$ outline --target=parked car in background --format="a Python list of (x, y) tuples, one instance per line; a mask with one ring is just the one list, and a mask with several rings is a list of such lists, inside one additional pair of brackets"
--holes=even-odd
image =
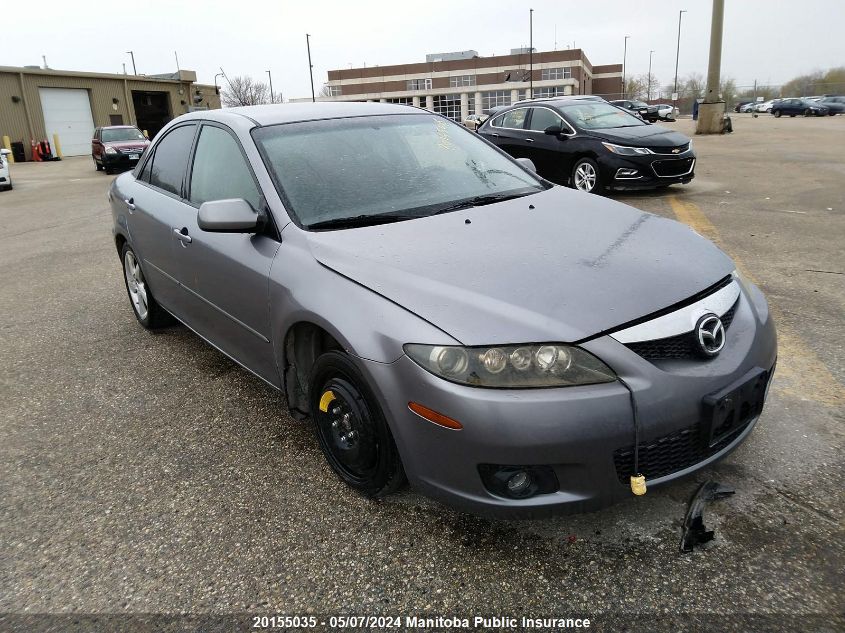
[(0, 151), (0, 190), (11, 190), (13, 187), (10, 172), (8, 156), (11, 154), (11, 151), (3, 147)]
[(642, 101), (634, 100), (615, 100), (610, 102), (611, 104), (616, 106), (638, 114), (644, 121), (655, 122), (659, 119), (659, 115), (657, 106), (652, 106)]
[(470, 114), (463, 120), (463, 125), (469, 129), (476, 130), (483, 122), (487, 117), (487, 115), (481, 114)]
[(774, 99), (762, 102), (755, 105), (754, 111), (760, 113), (767, 113), (771, 112), (773, 105), (780, 100), (778, 99)]
[[(554, 186), (458, 124), (418, 108), (384, 103), (310, 103), (231, 108), (185, 114), (163, 128), (137, 170), (116, 177), (109, 189), (114, 241), (131, 308), (142, 328), (156, 328), (174, 316), (215, 347), (283, 393), (293, 416), (310, 420), (316, 442), (337, 477), (364, 496), (381, 498), (409, 481), (419, 491), (467, 511), (514, 517), (594, 510), (644, 490), (639, 475), (658, 486), (710, 467), (746, 440), (761, 415), (778, 352), (774, 325), (762, 291), (736, 273), (734, 262), (715, 245), (681, 223), (616, 202)], [(658, 130), (607, 104), (583, 102), (561, 107), (598, 125), (622, 117), (647, 136)], [(565, 122), (552, 109), (532, 104), (549, 121)], [(307, 446), (296, 459), (309, 459)]]
[(750, 103), (754, 103), (754, 101), (752, 100), (744, 99), (746, 100), (741, 100), (736, 103), (734, 107), (734, 111), (737, 112), (741, 112), (743, 107)]
[(97, 171), (104, 170), (107, 174), (119, 169), (131, 169), (138, 163), (141, 155), (150, 142), (138, 128), (133, 126), (108, 126), (96, 128), (92, 141), (92, 155)]
[(739, 112), (744, 113), (752, 112), (754, 111), (756, 106), (756, 102), (749, 102), (744, 104), (740, 107)]
[(680, 133), (646, 123), (632, 113), (609, 103), (560, 97), (514, 105), (487, 120), (479, 129), (478, 133), (514, 157), (530, 159), (542, 177), (559, 184), (567, 184), (586, 192), (601, 192), (608, 189), (642, 189), (662, 187), (677, 183), (687, 183), (693, 179), (696, 158), (689, 138)]
[(679, 112), (678, 108), (674, 107), (670, 104), (657, 104), (658, 113), (659, 119), (666, 121), (674, 121), (677, 116), (678, 116)]
[(791, 118), (797, 115), (810, 116), (826, 116), (829, 112), (828, 108), (814, 101), (803, 98), (787, 98), (781, 100), (773, 105), (771, 112), (775, 117), (779, 117), (783, 115), (789, 115)]
[(833, 96), (822, 99), (818, 104), (827, 108), (828, 108), (828, 114), (832, 116), (845, 113), (845, 96)]

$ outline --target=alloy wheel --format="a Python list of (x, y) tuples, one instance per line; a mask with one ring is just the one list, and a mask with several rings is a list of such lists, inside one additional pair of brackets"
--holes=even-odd
[(149, 307), (148, 293), (145, 281), (139, 264), (134, 254), (131, 250), (127, 250), (124, 257), (124, 270), (126, 282), (133, 308), (141, 321), (147, 318)]
[(596, 171), (592, 164), (585, 162), (577, 167), (574, 177), (575, 185), (576, 189), (586, 192), (591, 192), (595, 187), (597, 179)]

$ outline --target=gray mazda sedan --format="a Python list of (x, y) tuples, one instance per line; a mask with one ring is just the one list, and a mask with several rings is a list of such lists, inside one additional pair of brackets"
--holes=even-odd
[(529, 160), (516, 161), (474, 133), (438, 115), (412, 107), (374, 103), (308, 103), (197, 112), (178, 117), (161, 131), (134, 171), (118, 176), (109, 190), (115, 239), (132, 308), (141, 326), (151, 330), (177, 320), (283, 394), (294, 417), (311, 420), (317, 441), (331, 467), (346, 484), (368, 496), (384, 496), (408, 481), (420, 491), (465, 510), (509, 517), (591, 510), (699, 470), (726, 456), (749, 435), (762, 410), (776, 362), (776, 334), (761, 290), (738, 275), (726, 254), (684, 225), (602, 198), (555, 186), (535, 175)]

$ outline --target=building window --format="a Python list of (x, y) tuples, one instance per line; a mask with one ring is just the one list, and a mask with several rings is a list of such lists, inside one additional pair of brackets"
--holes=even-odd
[(476, 113), (475, 110), (475, 102), (474, 95), (470, 94), (472, 95), (469, 95), (468, 104), (468, 115), (472, 115)]
[(396, 98), (387, 98), (385, 102), (389, 103), (405, 105), (413, 105), (413, 97), (400, 97)]
[(524, 69), (511, 69), (505, 71), (504, 76), (504, 82), (518, 82), (529, 81), (529, 74), (528, 70)]
[(435, 95), (433, 98), (433, 110), (434, 112), (445, 116), (455, 121), (461, 122), (461, 100), (459, 95)]
[(407, 88), (409, 91), (426, 90), (431, 90), (432, 86), (432, 81), (429, 77), (425, 79), (419, 79), (409, 80), (407, 83)]
[(328, 91), (328, 96), (334, 97), (335, 96), (340, 96), (341, 94), (341, 86), (335, 86), (329, 85), (328, 87), (327, 85)]
[(450, 87), (456, 87), (471, 86), (475, 85), (475, 75), (462, 75), (460, 76), (454, 76), (450, 77)]
[(571, 71), (571, 67), (560, 67), (558, 68), (550, 68), (542, 69), (541, 74), (541, 81), (565, 79), (570, 79), (572, 75)]
[(508, 90), (504, 90), (500, 91), (491, 91), (482, 93), (482, 107), (485, 112), (489, 111), (492, 108), (500, 106), (506, 106), (511, 104), (511, 92)]
[(534, 89), (534, 98), (547, 98), (559, 96), (563, 96), (565, 94), (565, 87), (561, 86), (555, 87), (539, 87)]

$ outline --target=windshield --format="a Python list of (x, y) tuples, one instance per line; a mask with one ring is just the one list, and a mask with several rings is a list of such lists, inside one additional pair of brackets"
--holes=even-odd
[(136, 128), (103, 128), (102, 133), (102, 142), (126, 141), (145, 140), (145, 138), (141, 131)]
[(354, 219), (361, 226), (370, 216), (375, 224), (380, 219), (410, 219), (449, 210), (461, 201), (484, 198), (490, 201), (538, 192), (546, 188), (542, 182), (465, 128), (436, 115), (414, 114), (358, 117), (269, 126), (255, 130), (253, 134), (279, 192), (286, 200), (288, 208), (302, 226), (329, 225), (335, 220)]
[(620, 108), (604, 102), (585, 101), (565, 106), (562, 110), (569, 122), (579, 129), (590, 130), (647, 125), (641, 119)]

